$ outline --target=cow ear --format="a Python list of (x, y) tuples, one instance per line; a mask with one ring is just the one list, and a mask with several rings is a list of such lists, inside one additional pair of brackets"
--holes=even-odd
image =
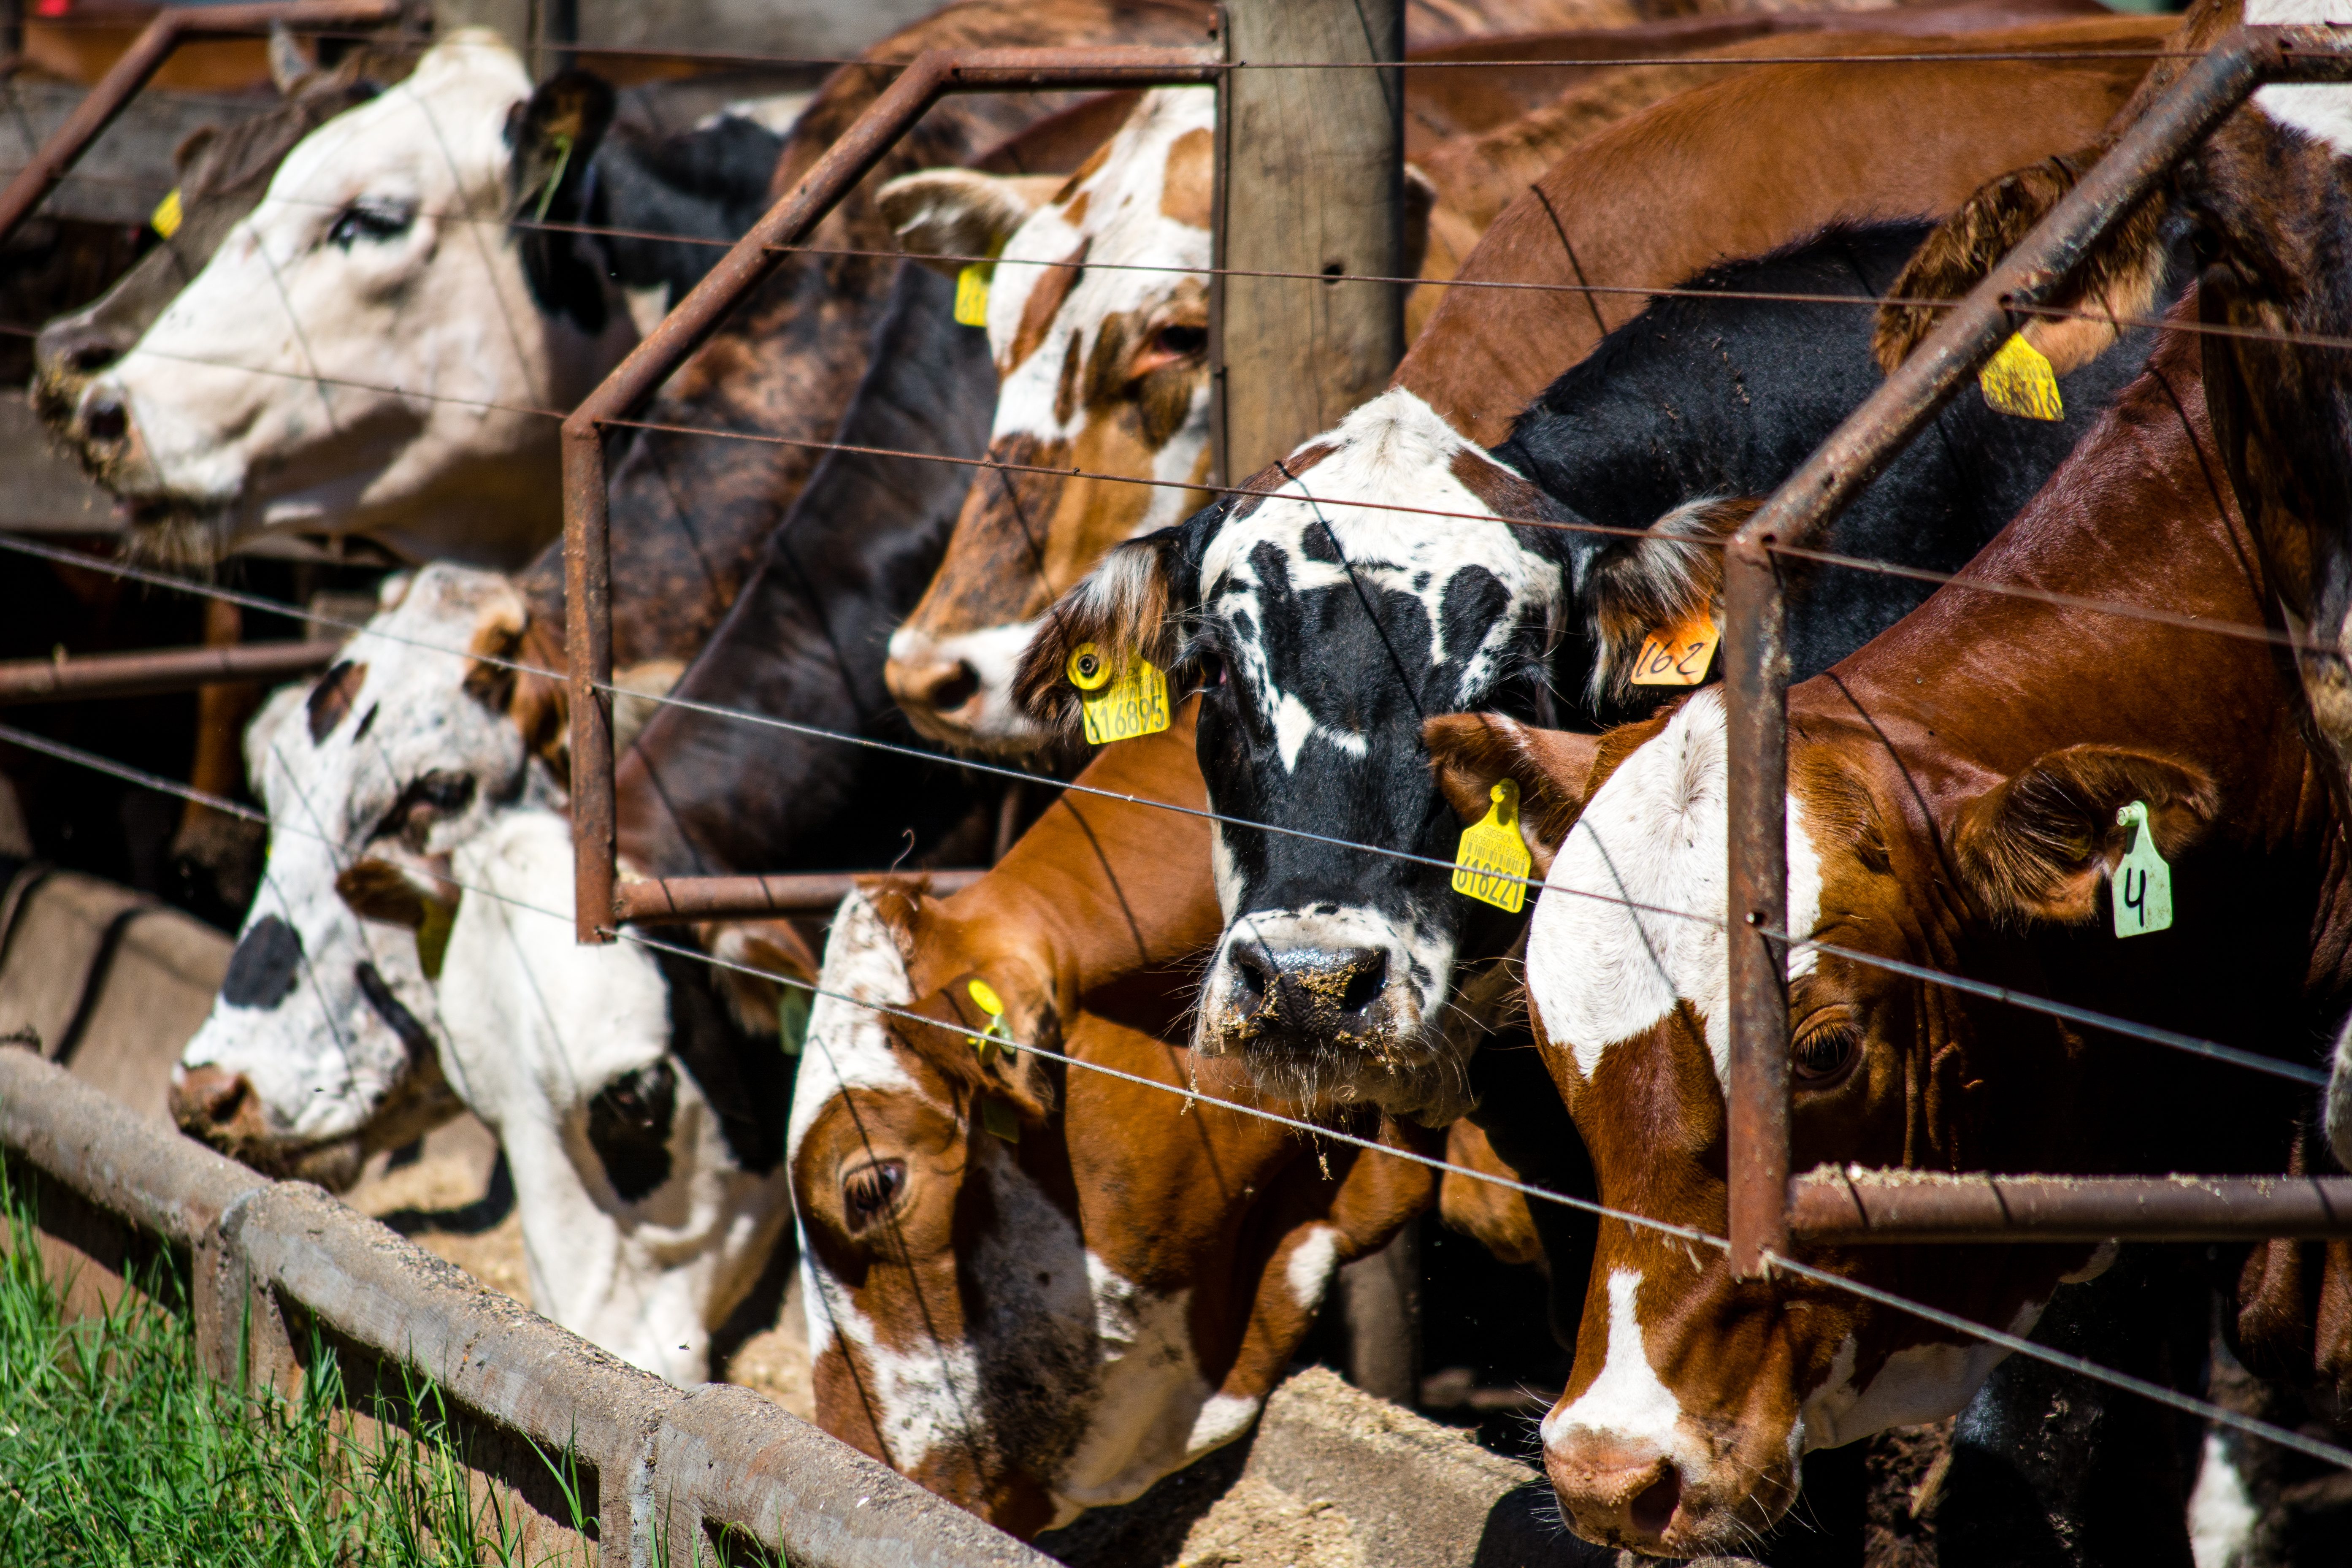
[(520, 594), (502, 581), (479, 609), (468, 645), (469, 664), (461, 684), (466, 693), (498, 714), (508, 714), (513, 706), (518, 671), (512, 668), (528, 629), (528, 610)]
[(1496, 713), (1463, 713), (1433, 717), (1423, 722), (1423, 738), (1440, 792), (1465, 823), (1478, 821), (1490, 808), (1492, 786), (1506, 777), (1516, 783), (1520, 792), (1521, 830), (1540, 875), (1548, 874), (1551, 858), (1589, 798), (1594, 764), (1601, 752), (1601, 736), (1536, 728)]
[(613, 118), (616, 99), (612, 86), (594, 75), (574, 69), (556, 74), (509, 111), (506, 133), (511, 154), (508, 171), (509, 218), (516, 226), (513, 237), (533, 300), (549, 315), (566, 317), (589, 335), (602, 332), (607, 321), (606, 284), (601, 269), (583, 256), (576, 234), (546, 225), (572, 225), (584, 220), (591, 165)]
[(777, 1037), (787, 1018), (796, 1019), (804, 1030), (810, 990), (817, 979), (820, 963), (798, 931), (786, 920), (707, 922), (696, 928), (704, 949), (725, 963), (716, 971), (719, 984), (737, 1022), (749, 1033)]
[(2201, 839), (2218, 807), (2218, 793), (2210, 777), (2198, 768), (2151, 753), (2094, 744), (2054, 750), (1971, 801), (1959, 813), (1952, 840), (1955, 864), (1962, 879), (1996, 920), (2079, 924), (2097, 918), (2097, 884), (2129, 848), (2137, 829), (2118, 826), (2117, 813), (2136, 802), (2145, 802), (2157, 849), (2169, 861)]
[[(1037, 1126), (1053, 1113), (1057, 1100), (1054, 1076), (1034, 1047), (1059, 1053), (1062, 1047), (1059, 1011), (1049, 988), (993, 969), (986, 975), (974, 972), (961, 974), (907, 1009), (933, 1026), (901, 1018), (900, 1037), (925, 1059), (978, 1096), (992, 1096), (1008, 1102), (1022, 1122)], [(992, 1016), (974, 991), (974, 982), (999, 1004), (1003, 1013)]]
[(1053, 607), (1022, 655), (1013, 679), (1013, 697), (1035, 719), (1050, 728), (1074, 732), (1079, 721), (1079, 695), (1067, 672), (1074, 655), (1091, 646), (1115, 674), (1140, 657), (1164, 668), (1171, 662), (1172, 561), (1181, 548), (1181, 529), (1168, 529), (1115, 546), (1094, 570)]
[(1705, 499), (1675, 508), (1656, 520), (1642, 538), (1612, 541), (1595, 556), (1583, 594), (1589, 631), (1596, 648), (1589, 691), (1595, 703), (1631, 696), (1630, 679), (1645, 638), (1685, 625), (1703, 614), (1719, 621), (1723, 577), (1723, 545), (1761, 506), (1761, 497)]
[(1067, 183), (1064, 177), (997, 175), (950, 168), (919, 172), (890, 181), (877, 194), (881, 209), (902, 250), (952, 278), (973, 258), (996, 256), (1013, 232)]
[(291, 98), (317, 73), (318, 67), (304, 45), (297, 39), (281, 20), (272, 24), (268, 37), (268, 61), (273, 83), (283, 97)]

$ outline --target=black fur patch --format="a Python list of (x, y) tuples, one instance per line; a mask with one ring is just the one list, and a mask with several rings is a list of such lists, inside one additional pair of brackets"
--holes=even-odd
[(305, 951), (299, 932), (280, 918), (270, 914), (254, 924), (241, 938), (230, 959), (220, 993), (223, 1001), (233, 1006), (258, 1009), (275, 1008), (291, 992)]
[(613, 1080), (588, 1103), (588, 1139), (618, 1195), (626, 1203), (639, 1203), (667, 1181), (673, 1169), (668, 1142), (676, 1111), (676, 1078), (667, 1057)]

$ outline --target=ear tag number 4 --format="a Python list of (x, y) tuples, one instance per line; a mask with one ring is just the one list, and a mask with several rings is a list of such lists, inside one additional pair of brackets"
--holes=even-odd
[(1689, 687), (1703, 683), (1721, 637), (1710, 608), (1702, 608), (1686, 620), (1672, 627), (1653, 632), (1644, 639), (1629, 679), (1632, 686)]
[[(985, 982), (975, 978), (967, 983), (968, 994), (989, 1020), (980, 1037), (972, 1042), (982, 1065), (986, 1067), (999, 1049), (1010, 1058), (1016, 1050), (1000, 998)], [(1021, 1124), (1010, 1104), (995, 1095), (982, 1095), (980, 1104), (983, 1131), (1008, 1142), (1018, 1142)]]
[(1167, 731), (1171, 724), (1171, 708), (1165, 673), (1139, 655), (1115, 679), (1109, 661), (1096, 644), (1087, 642), (1074, 650), (1066, 667), (1067, 677), (1079, 691), (1087, 742), (1097, 746)]
[(1451, 885), (1457, 892), (1516, 914), (1523, 909), (1527, 891), (1525, 879), (1533, 862), (1520, 832), (1518, 787), (1515, 782), (1505, 778), (1490, 789), (1490, 808), (1486, 816), (1462, 831)]
[(2114, 871), (2111, 888), (2115, 934), (2118, 939), (2164, 931), (2174, 922), (2169, 868), (2157, 849), (2148, 826), (2147, 803), (2136, 802), (2118, 810), (2117, 826), (2136, 828), (2134, 842)]

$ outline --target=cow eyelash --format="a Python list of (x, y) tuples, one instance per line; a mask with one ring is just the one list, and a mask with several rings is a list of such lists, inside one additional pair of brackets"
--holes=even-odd
[(398, 237), (413, 225), (415, 214), (412, 204), (362, 200), (352, 203), (337, 214), (327, 233), (325, 242), (348, 251), (357, 241), (383, 242)]
[(866, 1229), (890, 1209), (905, 1185), (905, 1163), (898, 1160), (881, 1160), (869, 1163), (845, 1173), (841, 1180), (845, 1216), (852, 1232)]
[(1812, 1087), (1824, 1087), (1843, 1078), (1862, 1052), (1862, 1032), (1856, 1025), (1843, 1020), (1830, 1023), (1801, 1034), (1792, 1046), (1790, 1062), (1792, 1073), (1800, 1082)]

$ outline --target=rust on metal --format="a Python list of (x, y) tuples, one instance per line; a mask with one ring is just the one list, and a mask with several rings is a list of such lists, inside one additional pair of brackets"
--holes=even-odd
[[(796, 914), (830, 914), (865, 874), (842, 872), (667, 879), (629, 879), (617, 883), (614, 902), (616, 922), (655, 924)], [(961, 890), (986, 874), (982, 869), (946, 869), (906, 873), (923, 881), (929, 892), (941, 897)]]
[(401, 0), (269, 0), (266, 3), (166, 8), (157, 13), (130, 47), (0, 192), (0, 244), (7, 239), (184, 41), (247, 35), (278, 25), (296, 30), (367, 26), (397, 22), (402, 13)]
[(219, 682), (279, 680), (317, 671), (332, 662), (343, 646), (338, 640), (267, 642), (219, 647), (194, 647), (139, 653), (0, 662), (0, 706), (54, 701), (141, 696), (181, 691)]
[[(2181, 77), (1854, 413), (1848, 417), (1732, 540), (1727, 552), (1725, 614), (1730, 950), (1729, 1235), (1734, 1269), (1751, 1275), (1789, 1239), (1788, 1035), (1781, 953), (1751, 929), (1756, 923), (1784, 931), (1786, 858), (1786, 694), (1789, 682), (1783, 591), (1768, 561), (1773, 549), (1807, 547), (2019, 327), (2021, 309), (2046, 304), (2103, 234), (2150, 194), (2176, 163), (2263, 81), (2317, 81), (2352, 79), (2352, 41), (2326, 26), (2239, 27)], [(1973, 1236), (1923, 1221), (1908, 1239), (1963, 1240)], [(1805, 1186), (1806, 1204), (1824, 1202)]]
[[(1215, 80), (1223, 68), (1215, 49), (1095, 47), (1070, 48), (1000, 48), (928, 51), (917, 57), (807, 172), (564, 421), (562, 435), (567, 650), (577, 940), (586, 944), (611, 941), (610, 929), (625, 917), (616, 898), (616, 824), (609, 695), (612, 675), (609, 526), (603, 426), (628, 416), (718, 328), (732, 307), (782, 264), (789, 247), (802, 241), (940, 97), (951, 92), (1199, 84)], [(667, 884), (686, 898), (685, 879)]]
[(1856, 1169), (1818, 1169), (1788, 1184), (1789, 1222), (1799, 1238), (1826, 1244), (2155, 1241), (2196, 1242), (2352, 1237), (2352, 1176), (2242, 1176), (2097, 1177), (1933, 1173)]

